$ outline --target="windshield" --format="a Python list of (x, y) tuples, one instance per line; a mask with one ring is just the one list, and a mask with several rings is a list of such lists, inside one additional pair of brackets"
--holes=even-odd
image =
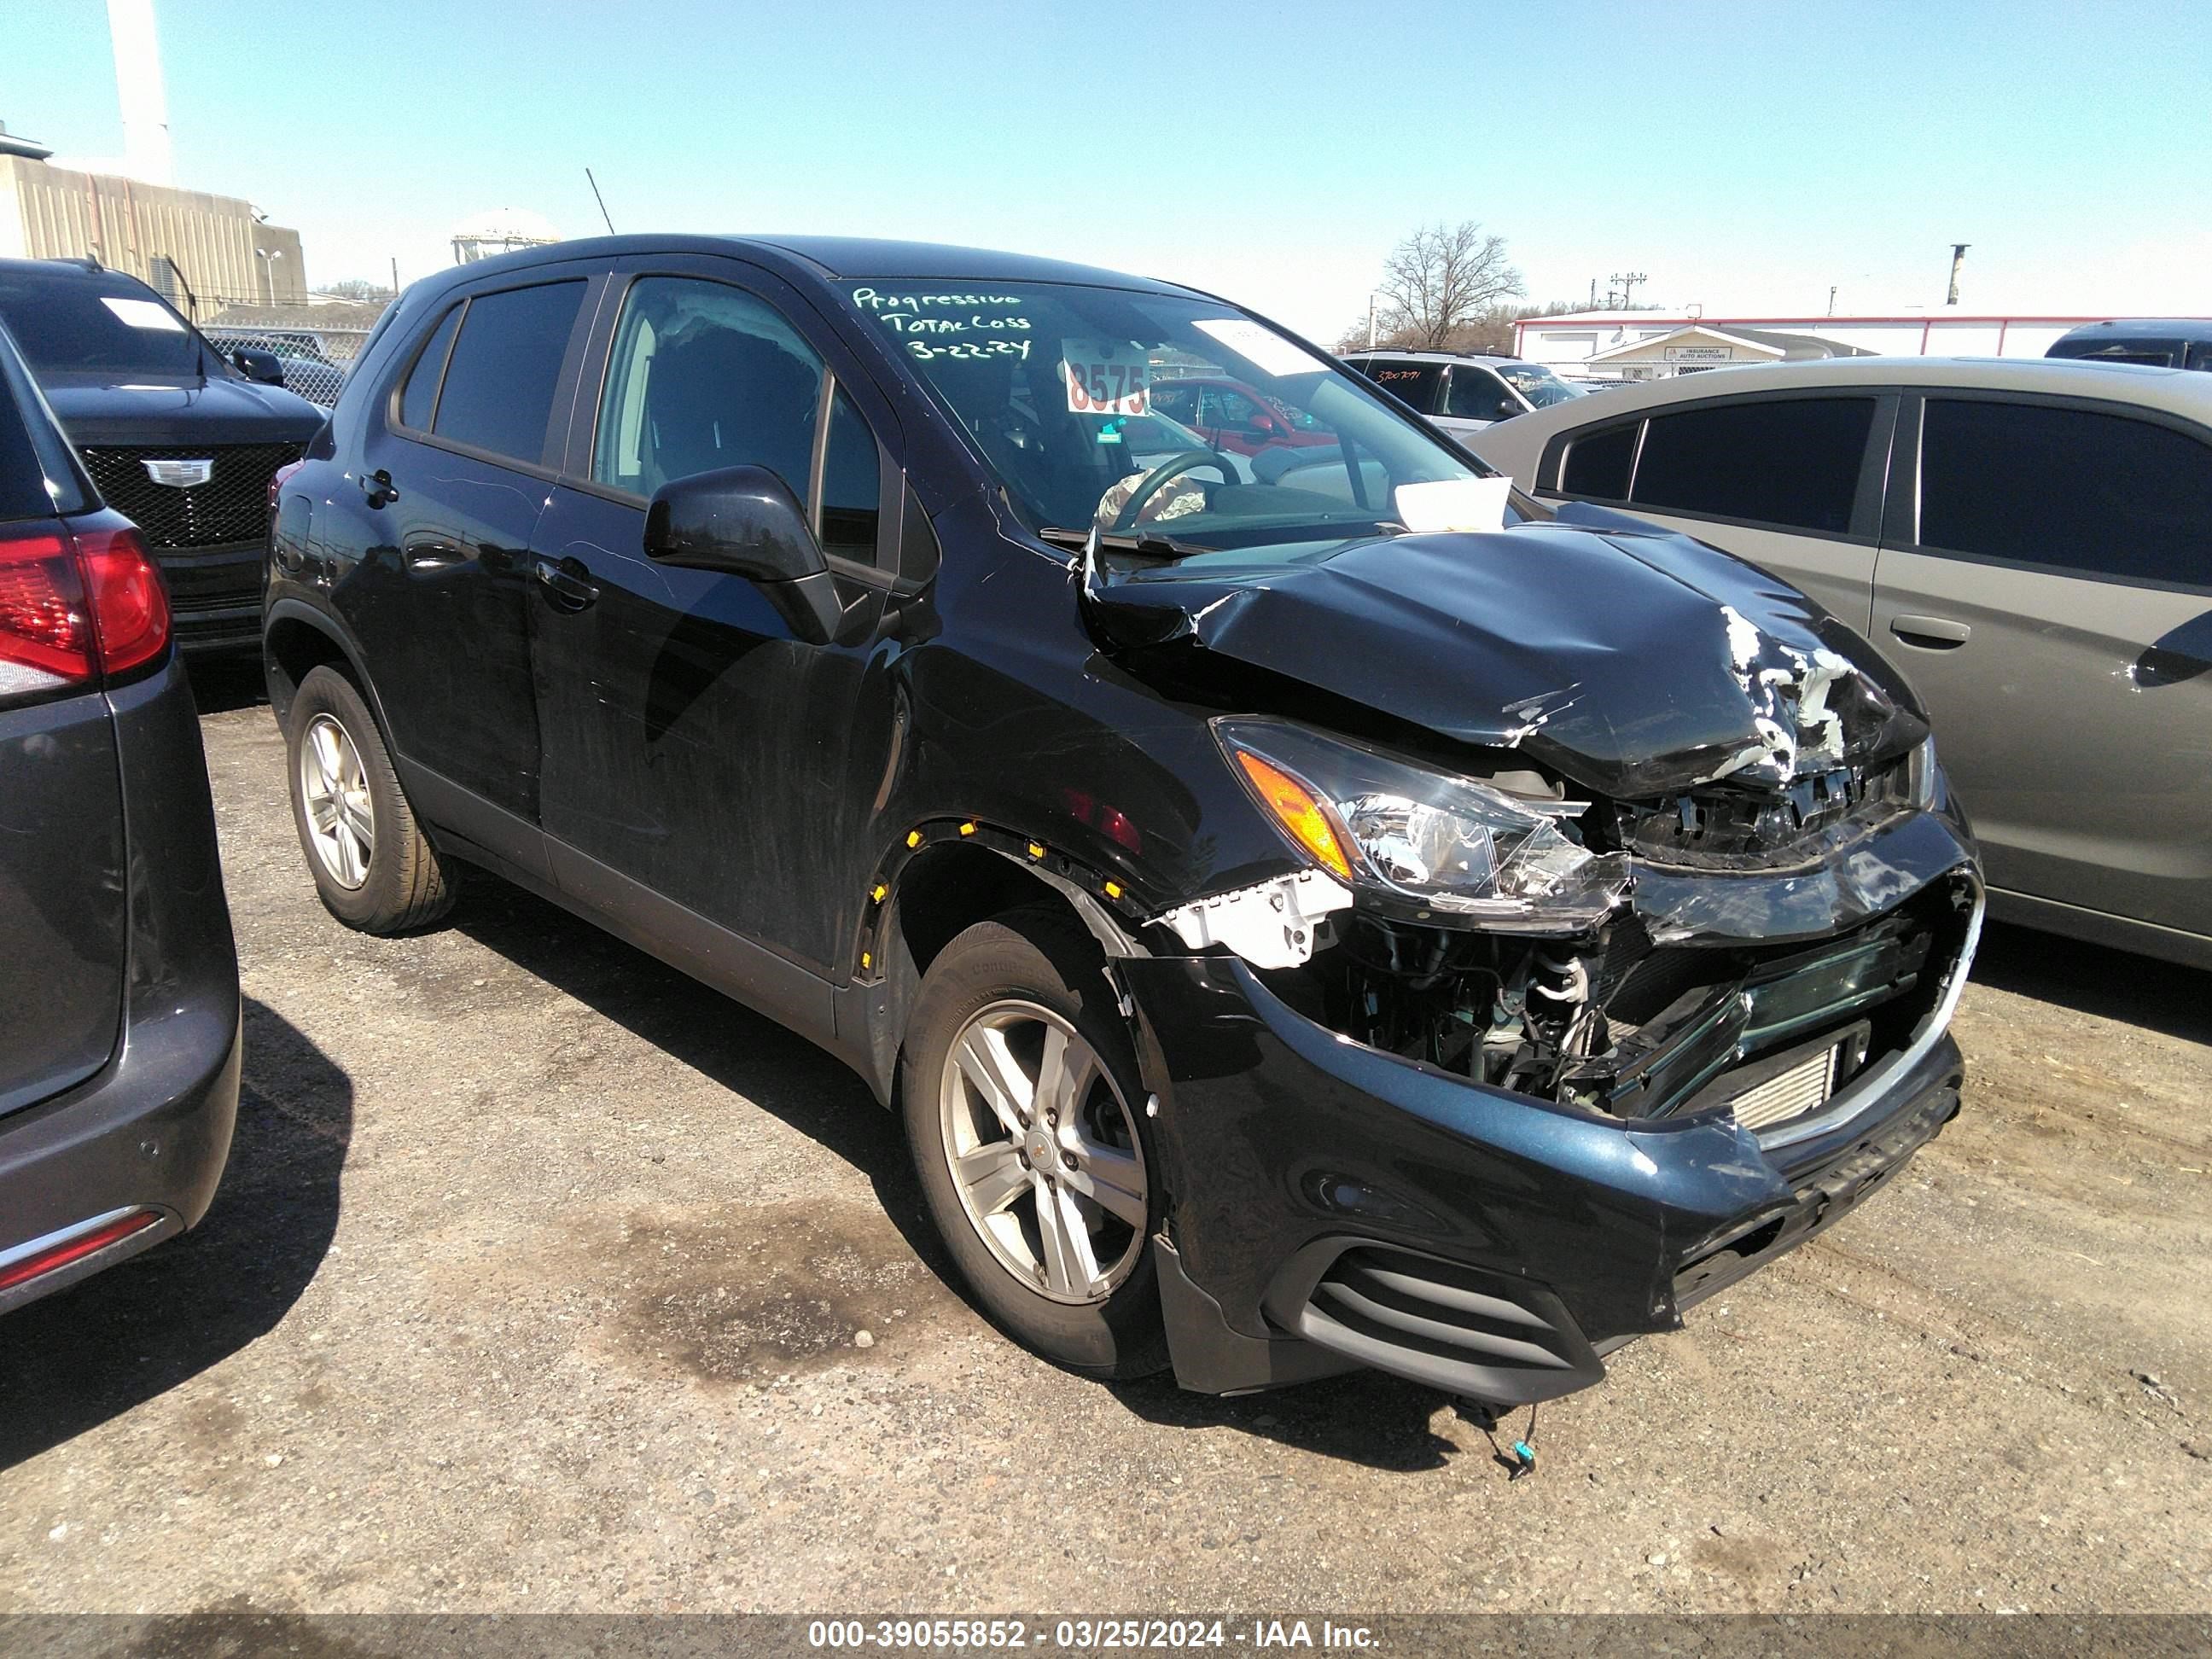
[(854, 281), (846, 291), (862, 316), (892, 337), (919, 374), (967, 431), (1033, 529), (1155, 538), (1152, 546), (1177, 553), (1235, 548), (1252, 556), (1273, 549), (1303, 555), (1407, 526), (1403, 485), (1474, 480), (1482, 474), (1435, 436), (1389, 409), (1364, 380), (1218, 301), (1061, 283), (993, 283), (941, 293), (942, 283), (883, 278)]
[(56, 374), (91, 374), (162, 379), (197, 379), (203, 374), (201, 345), (179, 316), (150, 290), (128, 280), (66, 271), (26, 270), (0, 269), (0, 317), (12, 331), (33, 372), (42, 379)]
[(1588, 394), (1583, 389), (1570, 385), (1545, 367), (1522, 362), (1494, 363), (1490, 366), (1535, 407), (1541, 408)]

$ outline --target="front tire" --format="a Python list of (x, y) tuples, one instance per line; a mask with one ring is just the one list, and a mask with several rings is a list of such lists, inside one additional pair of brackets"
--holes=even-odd
[(1102, 974), (1097, 945), (1073, 920), (1048, 910), (1025, 910), (966, 928), (942, 950), (924, 977), (908, 1033), (902, 1076), (902, 1112), (924, 1195), (934, 1224), (966, 1281), (994, 1320), (1026, 1346), (1068, 1369), (1097, 1377), (1149, 1376), (1168, 1364), (1152, 1238), (1161, 1222), (1162, 1184), (1132, 1048)]
[(373, 716), (356, 686), (328, 665), (314, 667), (302, 678), (295, 698), (288, 732), (289, 773), (295, 828), (319, 894), (327, 910), (349, 927), (374, 934), (404, 933), (433, 923), (452, 906), (454, 887), (442, 863), (414, 818)]

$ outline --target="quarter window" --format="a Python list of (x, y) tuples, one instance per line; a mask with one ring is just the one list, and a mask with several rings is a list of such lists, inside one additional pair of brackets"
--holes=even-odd
[(1642, 427), (1640, 422), (1604, 429), (1573, 438), (1567, 453), (1559, 488), (1565, 495), (1610, 501), (1624, 501), (1627, 498), (1638, 434)]
[(821, 493), (821, 543), (825, 553), (869, 564), (876, 561), (882, 487), (876, 440), (842, 387), (833, 397), (824, 451)]
[(430, 428), (440, 380), (462, 309), (457, 305), (447, 311), (415, 362), (402, 396), (400, 419), (401, 425), (418, 431)]
[(573, 280), (477, 295), (469, 302), (442, 381), (431, 430), (440, 437), (534, 464), (543, 459), (556, 382), (586, 285)]
[(1638, 506), (1703, 514), (1819, 533), (1839, 534), (1848, 531), (1876, 404), (1873, 397), (1741, 401), (1651, 417), (1636, 465), (1631, 499)]
[(2073, 408), (1996, 401), (1931, 398), (1925, 404), (1921, 457), (1920, 543), (1930, 550), (2065, 568), (2096, 578), (2212, 586), (2212, 447), (2185, 433), (2143, 420)]

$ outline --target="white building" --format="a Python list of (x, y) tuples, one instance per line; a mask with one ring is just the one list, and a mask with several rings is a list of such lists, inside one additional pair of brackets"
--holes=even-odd
[(1698, 322), (1655, 335), (1641, 332), (1620, 344), (1605, 347), (1583, 360), (1583, 372), (1590, 376), (1641, 380), (1668, 378), (1745, 364), (1807, 361), (1875, 355), (1864, 348), (1813, 334), (1750, 328), (1739, 324)]
[[(1516, 325), (1516, 354), (1529, 361), (1548, 364), (1570, 379), (1619, 373), (1592, 359), (1697, 325), (1725, 332), (1733, 329), (1812, 335), (1836, 344), (1886, 356), (2040, 356), (2058, 337), (2081, 324), (2105, 320), (2104, 316), (1990, 315), (1939, 308), (1888, 315), (1704, 316), (1680, 312), (1601, 310), (1523, 319)], [(1739, 358), (1703, 360), (1710, 366), (1717, 361), (1771, 362), (1773, 358), (1750, 352)]]
[(269, 223), (244, 199), (148, 183), (140, 178), (57, 167), (46, 159), (52, 152), (0, 125), (0, 258), (89, 258), (149, 283), (191, 316), (206, 319), (201, 305), (219, 301), (304, 303), (307, 283), (299, 233)]

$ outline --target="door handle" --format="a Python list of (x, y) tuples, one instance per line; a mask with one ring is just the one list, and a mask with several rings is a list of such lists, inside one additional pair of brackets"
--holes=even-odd
[(1893, 618), (1888, 627), (1894, 636), (1906, 643), (1927, 649), (1948, 650), (1967, 642), (1971, 633), (1970, 625), (1944, 618), (1916, 615), (1900, 615)]
[(380, 507), (386, 502), (399, 500), (399, 492), (393, 487), (389, 470), (380, 469), (358, 476), (358, 483), (371, 507)]
[(563, 607), (580, 611), (593, 603), (599, 596), (599, 589), (586, 580), (588, 573), (580, 560), (569, 559), (558, 562), (541, 557), (535, 562), (534, 573), (538, 581)]

